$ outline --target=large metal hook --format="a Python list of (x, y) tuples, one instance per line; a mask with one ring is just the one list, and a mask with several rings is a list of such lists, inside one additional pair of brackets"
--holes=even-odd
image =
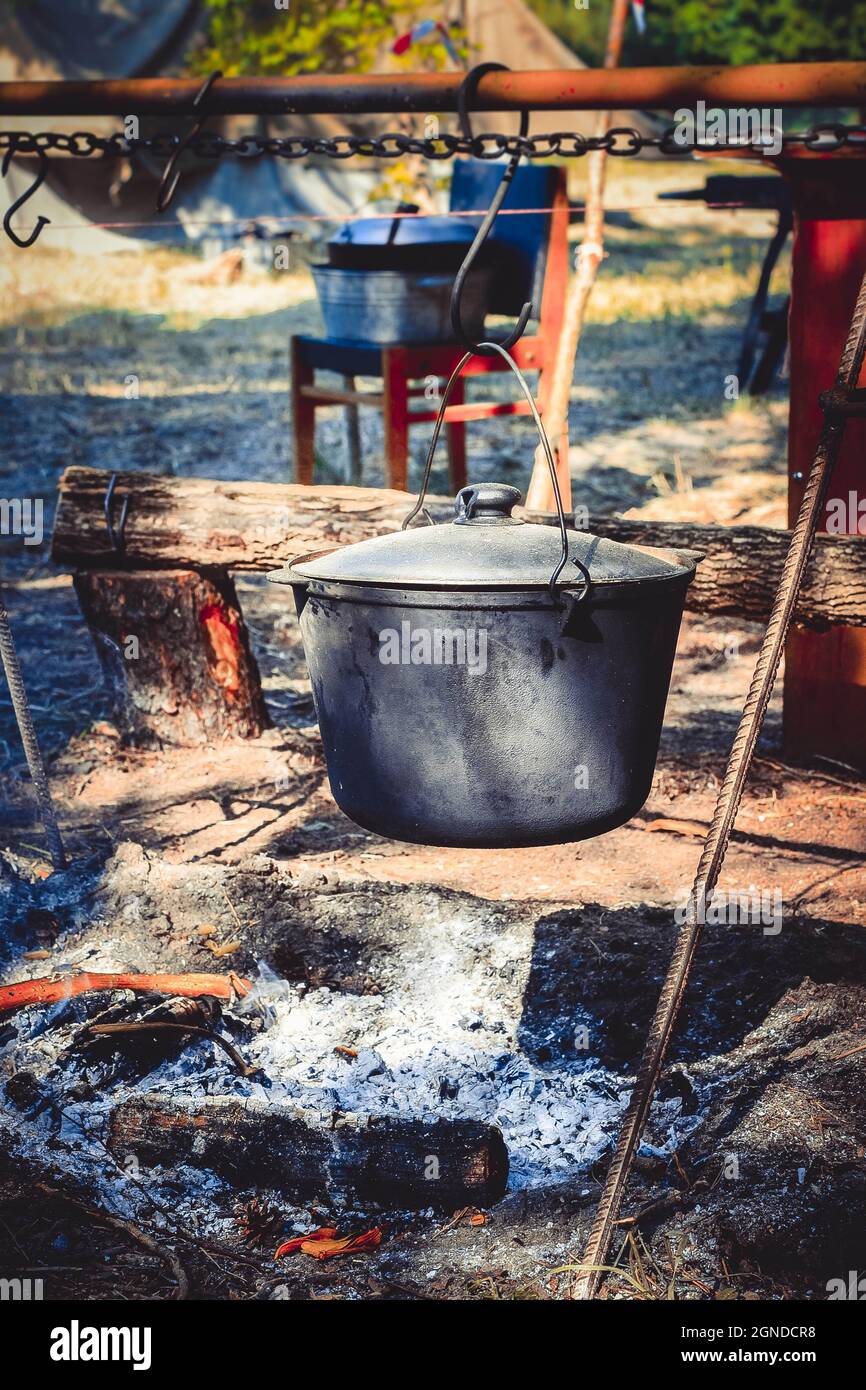
[[(9, 238), (20, 248), (26, 248), (34, 244), (45, 225), (50, 224), (50, 219), (40, 215), (28, 237), (22, 239), (11, 225), (11, 218), (39, 189), (47, 176), (47, 158), (44, 151), (37, 147), (35, 151), (39, 161), (39, 167), (33, 183), (11, 205), (3, 216), (3, 228)], [(2, 177), (6, 178), (12, 160), (18, 149), (18, 143), (15, 139), (6, 150), (2, 163)]]
[[(178, 164), (181, 157), (192, 141), (201, 133), (207, 119), (206, 114), (198, 118), (187, 133), (180, 141), (168, 160), (163, 172), (156, 200), (156, 211), (161, 214), (169, 208), (175, 194), (180, 175)], [(216, 80), (222, 77), (222, 72), (217, 70), (211, 73), (203, 83), (192, 102), (193, 111), (199, 108)]]
[[(485, 356), (495, 355), (489, 344), (475, 343), (466, 332), (462, 324), (461, 309), (462, 295), (466, 279), (482, 246), (488, 237), (522, 156), (519, 152), (510, 157), (488, 209), (469, 250), (455, 277), (450, 303), (450, 315), (452, 330), (459, 341), (473, 354)], [(474, 139), (469, 113), (469, 105), (481, 78), (489, 72), (497, 70), (508, 70), (507, 65), (491, 62), (478, 65), (468, 72), (459, 90), (457, 101), (459, 118), (463, 135), (468, 140)], [(523, 334), (533, 310), (532, 303), (524, 303), (514, 329), (500, 344), (505, 351), (510, 351)], [(529, 112), (521, 111), (519, 135), (524, 138), (528, 134)]]
[(103, 503), (103, 507), (107, 531), (113, 553), (122, 554), (125, 544), (125, 530), (129, 511), (130, 499), (128, 495), (123, 498), (118, 525), (116, 531), (113, 522), (113, 500), (118, 478), (117, 472), (113, 472), (106, 491)]

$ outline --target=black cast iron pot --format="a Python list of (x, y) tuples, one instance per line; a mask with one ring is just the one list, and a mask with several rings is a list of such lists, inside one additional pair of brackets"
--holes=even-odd
[(569, 560), (552, 594), (549, 582), (560, 558), (560, 536), (554, 528), (520, 522), (511, 513), (521, 494), (509, 485), (483, 484), (461, 490), (453, 523), (415, 529), (301, 557), (270, 578), (294, 590), (332, 792), (339, 806), (357, 823), (387, 837), (442, 846), (502, 847), (574, 841), (608, 831), (636, 814), (650, 790), (685, 595), (699, 557), (693, 553), (626, 546), (576, 530), (567, 533)]

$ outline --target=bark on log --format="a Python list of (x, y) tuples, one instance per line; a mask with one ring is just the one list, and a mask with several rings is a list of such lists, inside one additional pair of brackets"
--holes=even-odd
[(79, 601), (95, 642), (113, 700), (115, 720), (124, 737), (139, 744), (185, 746), (208, 744), (225, 739), (258, 737), (268, 722), (258, 671), (231, 577), (225, 572), (199, 573), (194, 571), (121, 573), (92, 571), (77, 574), (74, 581)]
[[(103, 503), (111, 473), (73, 466), (65, 470), (60, 482), (52, 551), (55, 561), (80, 568), (197, 568), (218, 567), (261, 572), (277, 568), (289, 558), (303, 552), (364, 539), (398, 530), (414, 499), (409, 494), (393, 490), (360, 487), (230, 482), (129, 473), (118, 475), (114, 506), (118, 515), (123, 497), (130, 498), (122, 555), (112, 554), (106, 529)], [(436, 516), (453, 515), (452, 499), (427, 499)]]
[[(767, 621), (792, 535), (788, 530), (750, 526), (726, 526), (673, 522), (658, 522), (597, 516), (589, 518), (589, 530), (622, 543), (698, 550), (705, 553), (688, 592), (686, 606), (690, 611)], [(822, 629), (838, 624), (866, 627), (866, 538), (819, 535), (815, 545), (794, 619), (803, 626)]]
[(132, 1097), (111, 1112), (108, 1145), (121, 1161), (133, 1154), (143, 1165), (184, 1163), (209, 1169), (239, 1189), (262, 1185), (302, 1196), (340, 1196), (359, 1203), (398, 1209), (434, 1207), (450, 1210), (472, 1203), (487, 1207), (505, 1195), (509, 1158), (499, 1129), (476, 1121), (441, 1119), (431, 1121), (349, 1113), (327, 1114), (299, 1107), (230, 1097), (175, 1099), (156, 1094)]
[[(214, 567), (266, 572), (297, 554), (397, 530), (410, 504), (409, 495), (385, 489), (216, 482), (199, 479), (156, 478), (141, 474), (123, 474), (116, 495), (131, 497), (124, 555), (119, 563), (132, 568)], [(706, 552), (686, 600), (691, 611), (767, 620), (791, 533), (777, 529), (634, 520), (594, 515), (588, 525), (595, 533), (628, 543), (697, 549)], [(836, 624), (866, 626), (866, 537), (818, 536), (795, 621), (818, 630)], [(109, 473), (72, 467), (63, 474), (54, 542), (55, 559), (85, 568), (119, 564), (108, 552), (102, 503)], [(427, 499), (435, 518), (444, 519), (453, 513), (449, 499)]]

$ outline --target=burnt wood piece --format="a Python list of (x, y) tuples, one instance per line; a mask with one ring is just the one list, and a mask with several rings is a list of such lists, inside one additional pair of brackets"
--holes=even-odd
[(422, 1120), (349, 1113), (327, 1114), (299, 1107), (231, 1097), (174, 1099), (161, 1095), (141, 1095), (120, 1103), (111, 1114), (108, 1145), (120, 1161), (133, 1154), (141, 1164), (186, 1164), (210, 1170), (239, 1189), (262, 1185), (300, 1196), (344, 1196), (353, 1201), (396, 1209), (440, 1208), (448, 1211), (469, 1204), (489, 1206), (504, 1196), (508, 1172), (508, 1154), (500, 1130), (483, 1122), (455, 1119)]
[(259, 736), (268, 722), (258, 671), (231, 577), (224, 571), (206, 573), (186, 570), (154, 573), (82, 571), (73, 579), (81, 607), (90, 630), (112, 695), (115, 722), (126, 739), (146, 746), (190, 746)]
[[(410, 495), (387, 489), (220, 482), (120, 474), (115, 496), (131, 496), (123, 557), (108, 553), (103, 504), (110, 473), (76, 467), (65, 470), (61, 483), (53, 553), (56, 560), (79, 567), (143, 568), (216, 566), (249, 571), (269, 571), (296, 554), (361, 540), (398, 529), (410, 505)], [(702, 550), (706, 555), (688, 592), (686, 607), (693, 611), (767, 620), (791, 534), (781, 529), (619, 519), (611, 516), (592, 516), (588, 525), (593, 532), (622, 542)], [(816, 630), (839, 624), (866, 626), (866, 537), (818, 536), (795, 620)], [(454, 514), (452, 501), (436, 496), (427, 502), (434, 519), (443, 520)]]

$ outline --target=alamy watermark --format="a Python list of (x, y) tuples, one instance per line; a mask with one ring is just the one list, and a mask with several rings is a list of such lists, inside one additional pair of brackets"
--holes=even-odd
[(764, 154), (777, 155), (782, 152), (783, 142), (782, 111), (778, 108), (708, 108), (705, 101), (697, 101), (695, 110), (682, 108), (675, 111), (673, 141), (684, 147), (694, 145), (738, 145), (759, 147)]
[[(750, 925), (762, 927), (763, 935), (774, 936), (781, 932), (784, 918), (784, 905), (780, 888), (759, 888), (751, 884), (747, 890), (715, 890), (709, 898), (702, 892), (695, 900), (690, 892), (679, 901), (674, 911), (674, 919), (679, 926), (693, 920), (705, 925)], [(690, 916), (690, 904), (693, 908), (693, 916)]]
[(826, 531), (831, 534), (866, 535), (866, 496), (862, 497), (854, 490), (849, 490), (846, 498), (836, 497), (828, 499), (827, 504)]
[(464, 666), (473, 674), (485, 674), (487, 667), (487, 629), (472, 627), (440, 628), (412, 627), (411, 621), (403, 620), (399, 628), (386, 628), (379, 631), (379, 660), (384, 665)]
[(860, 1275), (858, 1270), (849, 1270), (846, 1278), (840, 1277), (828, 1280), (826, 1286), (829, 1301), (866, 1301), (866, 1277)]
[(134, 1371), (150, 1369), (151, 1361), (152, 1330), (148, 1327), (108, 1327), (82, 1326), (76, 1318), (67, 1326), (58, 1326), (52, 1329), (49, 1356), (52, 1361), (61, 1362), (81, 1361), (86, 1362), (130, 1362)]
[(0, 1278), (0, 1302), (11, 1301), (42, 1301), (44, 1294), (44, 1283), (42, 1279), (12, 1277), (10, 1278)]
[(43, 502), (41, 498), (16, 498), (8, 499), (0, 498), (0, 536), (22, 536), (25, 545), (41, 545), (44, 537)]

